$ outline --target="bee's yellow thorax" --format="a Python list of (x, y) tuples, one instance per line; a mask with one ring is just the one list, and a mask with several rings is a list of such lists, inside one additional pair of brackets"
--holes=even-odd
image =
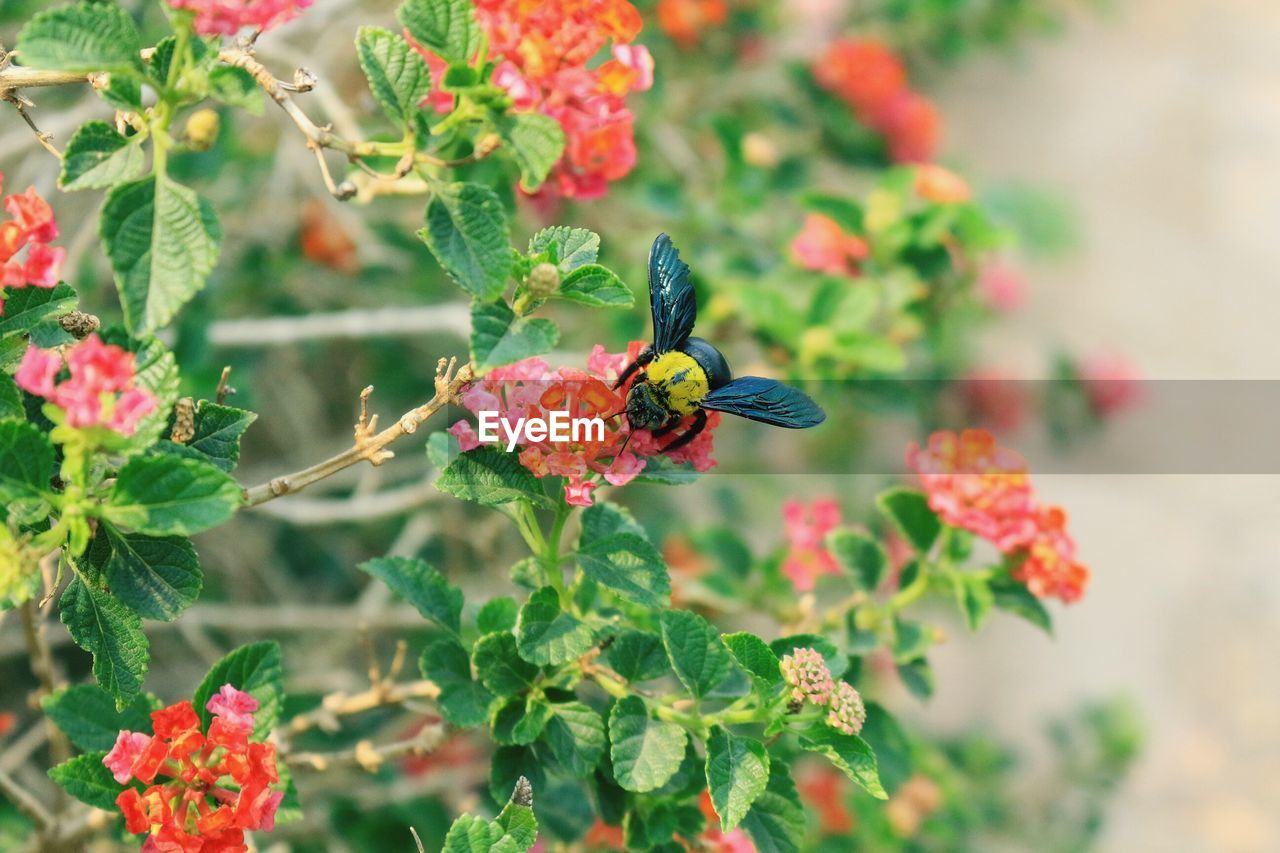
[(693, 358), (683, 352), (671, 351), (657, 357), (647, 368), (647, 377), (653, 383), (661, 387), (667, 395), (668, 403), (672, 410), (682, 415), (687, 415), (694, 412), (698, 404), (709, 392), (709, 386), (706, 374)]

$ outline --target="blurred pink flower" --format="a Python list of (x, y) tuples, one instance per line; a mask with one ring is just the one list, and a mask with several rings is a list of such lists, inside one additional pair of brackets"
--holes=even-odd
[(291, 20), (312, 4), (313, 0), (168, 0), (170, 6), (175, 9), (195, 12), (195, 31), (204, 36), (233, 35), (245, 28), (266, 30)]
[(845, 231), (834, 219), (822, 214), (811, 213), (806, 215), (802, 229), (791, 241), (790, 250), (795, 262), (805, 269), (836, 275), (856, 277), (859, 273), (859, 263), (869, 256), (869, 246), (863, 238)]
[(1083, 360), (1078, 368), (1079, 377), (1093, 410), (1101, 417), (1108, 417), (1134, 406), (1142, 400), (1141, 376), (1133, 364), (1123, 357), (1116, 355), (1095, 355)]
[(788, 549), (783, 565), (783, 572), (799, 592), (808, 592), (814, 588), (817, 578), (824, 574), (839, 574), (840, 568), (834, 557), (824, 546), (825, 537), (840, 524), (840, 509), (833, 498), (817, 498), (807, 505), (799, 500), (789, 500), (782, 506)]
[(978, 283), (978, 292), (987, 304), (994, 309), (1001, 312), (1009, 312), (1020, 306), (1025, 299), (1025, 282), (1015, 267), (1006, 261), (996, 259), (985, 264), (979, 274)]

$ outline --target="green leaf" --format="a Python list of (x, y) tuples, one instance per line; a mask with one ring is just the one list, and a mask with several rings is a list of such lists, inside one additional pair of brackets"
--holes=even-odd
[(93, 655), (93, 673), (98, 684), (113, 696), (119, 709), (140, 693), (149, 662), (148, 643), (142, 630), (140, 617), (109, 593), (76, 576), (64, 591), (60, 600), (60, 618), (76, 644)]
[(460, 633), (463, 602), (463, 592), (448, 582), (443, 575), (420, 559), (399, 557), (383, 557), (368, 560), (357, 567), (380, 580), (415, 607), (421, 614), (455, 635)]
[(538, 827), (532, 807), (533, 797), (532, 785), (526, 777), (519, 777), (510, 799), (498, 816), (496, 821), (517, 844), (517, 850), (527, 850), (537, 842)]
[[(20, 421), (25, 419), (25, 410), (22, 395), (15, 382), (8, 374), (0, 371), (0, 421), (13, 419)], [(0, 455), (5, 451), (0, 450)]]
[(665, 610), (660, 615), (661, 630), (664, 644), (673, 668), (681, 682), (697, 699), (705, 696), (724, 680), (733, 667), (731, 656), (719, 637), (719, 633), (700, 615), (685, 610)]
[(432, 195), (426, 211), (426, 226), (417, 233), (432, 252), (440, 265), (464, 290), (480, 300), (493, 300), (503, 293), (512, 270), (513, 261), (505, 212), (498, 196), (486, 186), (472, 183), (443, 183), (433, 185)]
[(568, 273), (597, 260), (600, 241), (599, 235), (587, 229), (564, 226), (553, 226), (537, 232), (530, 240), (528, 254), (537, 255), (547, 251), (552, 253), (561, 272)]
[(495, 632), (510, 632), (514, 628), (518, 615), (518, 605), (513, 598), (506, 596), (501, 596), (492, 599), (483, 605), (476, 617), (477, 628), (481, 634), (487, 634)]
[(480, 83), (480, 76), (476, 69), (464, 63), (451, 63), (445, 69), (439, 83), (440, 88), (451, 91), (460, 91), (476, 86)]
[(749, 674), (761, 693), (767, 694), (782, 682), (779, 658), (760, 637), (748, 632), (739, 632), (730, 634), (723, 634), (721, 639), (741, 668)]
[(238, 408), (205, 401), (201, 401), (196, 410), (194, 418), (194, 435), (186, 445), (203, 453), (213, 465), (226, 472), (233, 471), (239, 461), (241, 437), (257, 417), (256, 413)]
[(627, 630), (619, 634), (608, 647), (606, 655), (609, 665), (615, 672), (629, 682), (642, 682), (660, 677), (670, 671), (670, 665), (660, 637), (647, 632), (635, 630)]
[(551, 705), (552, 714), (545, 725), (542, 736), (557, 764), (557, 770), (569, 777), (580, 778), (591, 775), (603, 754), (605, 745), (604, 723), (599, 714), (580, 702), (568, 702)]
[(798, 853), (806, 828), (805, 812), (794, 783), (785, 765), (780, 763), (772, 765), (765, 790), (757, 797), (740, 825), (750, 836), (758, 853)]
[(122, 468), (103, 508), (104, 517), (120, 526), (151, 535), (190, 535), (218, 525), (229, 519), (243, 503), (242, 489), (228, 474), (207, 463), (171, 455), (133, 457)]
[(91, 806), (113, 812), (117, 811), (115, 800), (125, 788), (116, 782), (111, 771), (102, 763), (107, 751), (96, 751), (74, 757), (50, 769), (47, 774), (58, 785), (77, 799)]
[(529, 745), (538, 739), (553, 713), (551, 706), (540, 698), (530, 695), (516, 697), (508, 699), (493, 712), (491, 724), (494, 741), (503, 745)]
[(602, 499), (597, 499), (592, 506), (585, 508), (581, 518), (581, 532), (579, 542), (579, 548), (617, 533), (627, 533), (636, 535), (648, 542), (647, 534), (628, 509), (621, 506)]
[(659, 608), (667, 606), (670, 601), (670, 581), (665, 562), (657, 548), (635, 533), (620, 532), (587, 542), (576, 554), (576, 561), (586, 576), (615, 591), (626, 599), (644, 607)]
[(976, 573), (956, 571), (951, 574), (957, 602), (968, 627), (971, 631), (977, 631), (985, 620), (994, 604), (994, 595), (986, 579)]
[(1053, 633), (1051, 616), (1039, 599), (1022, 584), (1013, 579), (992, 579), (988, 586), (993, 597), (993, 602), (996, 607), (1019, 616), (1037, 626), (1049, 634)]
[(109, 193), (100, 219), (100, 234), (105, 252), (111, 261), (127, 326), (135, 336), (149, 333), (168, 324), (180, 308), (202, 289), (218, 258), (221, 233), (213, 206), (196, 192), (165, 177), (154, 175), (114, 186)]
[(538, 506), (549, 506), (550, 502), (542, 491), (539, 481), (520, 464), (516, 454), (510, 454), (495, 448), (482, 447), (461, 454), (450, 463), (435, 483), (436, 488), (455, 497), (492, 507), (518, 500), (526, 500)]
[(495, 802), (501, 802), (503, 798), (509, 796), (521, 777), (526, 777), (535, 790), (540, 790), (545, 782), (545, 773), (540, 757), (532, 748), (523, 746), (504, 746), (494, 751), (491, 765), (489, 781), (489, 793)]
[(707, 785), (716, 814), (721, 817), (721, 831), (728, 832), (738, 826), (758, 796), (765, 790), (770, 773), (770, 759), (763, 745), (757, 740), (732, 734), (718, 725), (712, 731), (706, 742), (706, 773)]
[(103, 188), (136, 178), (143, 171), (145, 160), (139, 137), (128, 139), (116, 131), (114, 127), (106, 122), (94, 120), (82, 125), (71, 137), (64, 152), (58, 187), (68, 191)]
[(894, 620), (895, 636), (893, 655), (895, 662), (901, 663), (924, 655), (933, 644), (936, 636), (934, 630), (925, 623), (898, 618)]
[(55, 450), (45, 434), (37, 426), (23, 420), (7, 419), (0, 421), (0, 502), (6, 503), (19, 500), (39, 499), (50, 492), (50, 480), (54, 473)]
[(887, 557), (882, 547), (874, 540), (862, 533), (846, 529), (839, 529), (830, 534), (827, 541), (829, 549), (844, 568), (851, 573), (859, 588), (869, 592), (876, 590), (884, 578), (887, 567)]
[(520, 318), (503, 302), (474, 301), (471, 307), (472, 330), (470, 343), (472, 364), (476, 371), (482, 374), (493, 368), (551, 351), (559, 340), (559, 329), (549, 320), (538, 318)]
[(586, 264), (575, 269), (563, 278), (559, 289), (555, 295), (568, 300), (595, 307), (631, 307), (634, 303), (634, 294), (616, 274), (604, 267), (597, 264)]
[(626, 790), (641, 793), (655, 790), (665, 784), (678, 770), (684, 758), (687, 734), (682, 727), (674, 723), (651, 719), (641, 698), (637, 696), (626, 696), (615, 704), (609, 718), (609, 730), (613, 773), (619, 785)]
[(466, 651), (455, 638), (442, 638), (427, 646), (420, 659), (420, 668), (425, 677), (435, 682), (440, 689), (437, 705), (445, 719), (453, 725), (465, 728), (477, 726), (487, 722), (489, 709), (494, 697), (486, 688), (472, 678), (470, 660)]
[(3, 314), (0, 314), (0, 338), (28, 332), (39, 324), (49, 319), (62, 316), (74, 310), (78, 303), (78, 297), (74, 289), (63, 282), (52, 288), (30, 287), (6, 291), (4, 295)]
[(357, 56), (375, 98), (392, 121), (402, 128), (408, 127), (418, 110), (418, 104), (429, 94), (431, 83), (429, 69), (424, 59), (402, 36), (381, 28), (365, 26), (357, 31), (356, 44)]
[(265, 641), (239, 647), (214, 664), (195, 691), (192, 702), (206, 727), (213, 717), (205, 707), (210, 698), (227, 683), (239, 690), (248, 693), (260, 704), (254, 715), (254, 737), (259, 740), (269, 734), (278, 721), (285, 699), (282, 656), (279, 644), (274, 641)]
[(539, 666), (558, 665), (580, 656), (590, 649), (594, 643), (592, 629), (571, 614), (562, 610), (558, 593), (553, 587), (547, 586), (534, 592), (521, 609), (517, 630), (517, 643), (520, 657)]
[(800, 746), (807, 750), (824, 754), (832, 763), (873, 796), (879, 799), (887, 799), (887, 795), (880, 783), (875, 755), (870, 746), (860, 737), (839, 732), (824, 725), (817, 725), (800, 737)]
[(448, 62), (469, 62), (480, 49), (482, 34), (475, 18), (474, 7), (471, 0), (406, 0), (397, 11), (397, 18), (408, 30), (413, 39)]
[(516, 639), (510, 632), (488, 633), (477, 641), (471, 653), (479, 678), (492, 693), (499, 696), (509, 696), (524, 692), (530, 688), (539, 674), (539, 669), (521, 658), (518, 653)]
[(208, 80), (210, 96), (221, 103), (244, 110), (256, 115), (261, 114), (264, 106), (263, 93), (252, 74), (240, 67), (220, 65), (209, 72)]
[(925, 554), (930, 550), (941, 530), (941, 524), (937, 516), (929, 507), (927, 499), (923, 493), (909, 489), (898, 487), (883, 492), (876, 497), (876, 503), (880, 509), (919, 554)]
[(866, 719), (859, 734), (866, 741), (876, 755), (878, 770), (883, 787), (892, 795), (912, 774), (911, 744), (904, 730), (884, 708), (876, 702), (868, 701), (866, 705)]
[(551, 170), (559, 160), (565, 148), (565, 134), (559, 122), (550, 116), (540, 113), (516, 113), (502, 117), (498, 124), (499, 133), (520, 171), (520, 188), (526, 192), (534, 192), (543, 184)]
[(203, 585), (203, 574), (194, 548), (189, 540), (180, 536), (158, 538), (135, 533), (125, 533), (104, 522), (100, 526), (111, 551), (103, 569), (108, 586), (125, 605), (144, 618), (172, 621), (197, 600)]
[(17, 37), (17, 46), (23, 65), (34, 68), (84, 73), (105, 71), (126, 73), (141, 69), (139, 34), (129, 14), (116, 4), (81, 2), (39, 12), (29, 20)]
[(934, 678), (931, 667), (925, 657), (919, 657), (914, 659), (897, 663), (896, 669), (902, 682), (913, 695), (922, 700), (928, 700), (934, 693)]
[(502, 844), (507, 832), (501, 825), (470, 814), (463, 814), (451, 825), (445, 838), (442, 853), (503, 853), (517, 850), (513, 842)]
[(45, 713), (67, 736), (78, 749), (88, 752), (97, 751), (107, 752), (114, 746), (120, 731), (125, 730), (147, 733), (151, 728), (150, 712), (155, 709), (153, 702), (145, 695), (137, 695), (118, 710), (113, 696), (96, 684), (78, 684), (65, 687), (41, 700), (41, 707)]

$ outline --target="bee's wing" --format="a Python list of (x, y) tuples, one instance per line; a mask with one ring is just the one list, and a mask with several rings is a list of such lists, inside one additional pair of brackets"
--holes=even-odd
[(801, 391), (771, 379), (748, 376), (735, 379), (723, 386), (708, 393), (700, 402), (703, 408), (726, 412), (773, 425), (789, 428), (805, 428), (815, 426), (825, 420), (825, 413), (817, 404)]
[(680, 348), (689, 337), (696, 319), (696, 303), (694, 290), (689, 278), (689, 268), (679, 257), (679, 253), (668, 236), (664, 232), (655, 239), (649, 255), (649, 285), (654, 334), (653, 350), (657, 355)]

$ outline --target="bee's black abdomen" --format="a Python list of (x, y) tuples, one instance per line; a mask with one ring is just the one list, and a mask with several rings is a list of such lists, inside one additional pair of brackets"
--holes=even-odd
[(732, 372), (723, 354), (715, 347), (706, 340), (696, 337), (689, 337), (681, 349), (686, 354), (690, 356), (703, 370), (707, 377), (710, 391), (728, 384), (732, 378)]

